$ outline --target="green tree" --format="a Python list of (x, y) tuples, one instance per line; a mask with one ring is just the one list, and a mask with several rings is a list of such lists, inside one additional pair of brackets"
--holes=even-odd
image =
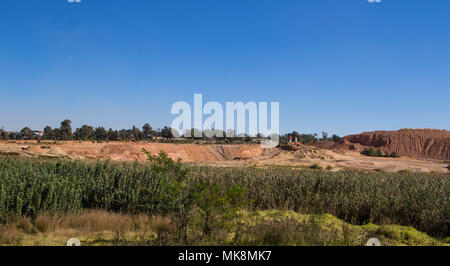
[(132, 138), (137, 141), (142, 140), (144, 137), (144, 135), (140, 129), (135, 126), (133, 126), (133, 128), (131, 130)]
[(52, 130), (52, 135), (54, 140), (60, 140), (64, 137), (62, 137), (60, 128), (56, 128)]
[(34, 135), (32, 130), (28, 127), (23, 128), (20, 132), (21, 134), (21, 138), (23, 139), (25, 139), (29, 140), (34, 139)]
[(43, 139), (48, 140), (53, 140), (54, 138), (53, 132), (54, 133), (51, 127), (49, 126), (47, 126), (44, 128)]
[(142, 130), (145, 139), (152, 139), (153, 135), (153, 130), (149, 123), (146, 123), (143, 127), (143, 132)]
[(3, 140), (7, 140), (9, 139), (9, 135), (8, 134), (4, 129), (5, 128), (1, 128), (0, 131), (0, 139)]
[(161, 136), (166, 139), (171, 139), (175, 136), (173, 136), (172, 131), (169, 127), (165, 126), (161, 131)]
[[(195, 229), (199, 229), (202, 233), (202, 238), (207, 237), (212, 235), (213, 230), (227, 229), (231, 228), (239, 214), (240, 209), (249, 202), (244, 199), (245, 188), (240, 185), (234, 185), (227, 187), (217, 184), (212, 184), (205, 180), (193, 180), (188, 178), (189, 168), (187, 168), (181, 163), (181, 159), (175, 161), (169, 157), (165, 152), (161, 151), (158, 155), (154, 155), (142, 149), (151, 163), (153, 177), (157, 182), (152, 189), (148, 191), (144, 190), (143, 195), (144, 209), (151, 214), (155, 212), (153, 208), (156, 208), (164, 214), (169, 216), (176, 229), (177, 238), (185, 244), (189, 243), (187, 231), (190, 226)], [(154, 187), (158, 188), (156, 191)]]
[(322, 136), (321, 140), (323, 141), (327, 141), (328, 139), (328, 133), (324, 131), (321, 131)]
[(189, 169), (183, 166), (180, 159), (175, 161), (169, 157), (165, 152), (161, 151), (158, 155), (154, 155), (143, 149), (142, 149), (151, 163), (152, 172), (157, 183), (154, 187), (157, 187), (156, 194), (154, 189), (144, 190), (142, 195), (145, 203), (144, 208), (147, 212), (151, 214), (155, 213), (155, 208), (159, 210), (165, 215), (170, 215), (172, 222), (175, 226), (178, 239), (187, 243), (187, 237), (188, 225), (192, 218), (191, 213), (193, 206), (193, 199), (192, 192), (187, 184), (188, 180), (187, 176)]
[(71, 140), (73, 137), (71, 123), (71, 121), (67, 119), (61, 122), (59, 139), (62, 140)]
[(246, 202), (243, 197), (246, 189), (238, 185), (234, 185), (229, 188), (225, 189), (221, 185), (209, 183), (205, 181), (200, 181), (194, 188), (193, 198), (199, 214), (199, 219), (196, 220), (196, 223), (200, 228), (204, 237), (211, 235), (213, 230), (228, 229), (233, 225), (233, 221), (238, 217), (239, 210)]
[(121, 140), (125, 141), (126, 140), (130, 140), (132, 137), (131, 131), (129, 130), (123, 129), (119, 131), (119, 135)]
[(95, 130), (94, 136), (95, 134), (95, 139), (98, 141), (104, 141), (108, 140), (108, 133), (104, 127), (97, 127)]
[(108, 131), (108, 140), (113, 141), (118, 141), (119, 139), (119, 132), (117, 130), (113, 130), (111, 127)]
[(333, 134), (331, 138), (331, 142), (332, 141), (336, 143), (340, 141), (341, 141), (342, 138), (335, 134)]
[(94, 140), (95, 138), (94, 129), (92, 126), (84, 125), (80, 128), (77, 128), (75, 132), (75, 138), (78, 140), (84, 140), (82, 141), (90, 140)]

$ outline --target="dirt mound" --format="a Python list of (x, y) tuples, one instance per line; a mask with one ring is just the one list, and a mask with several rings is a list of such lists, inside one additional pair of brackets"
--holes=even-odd
[(142, 152), (143, 147), (152, 154), (156, 154), (163, 150), (166, 154), (173, 159), (180, 159), (184, 162), (203, 162), (207, 161), (212, 162), (240, 160), (244, 160), (273, 154), (276, 149), (263, 148), (258, 144), (220, 145), (204, 144), (206, 145), (191, 144), (156, 143), (142, 142), (120, 142), (96, 143), (85, 141), (69, 141), (56, 144), (40, 144), (35, 142), (21, 143), (8, 143), (0, 141), (0, 154), (7, 155), (17, 155), (39, 157), (54, 157), (78, 159), (88, 158), (93, 159), (134, 160), (145, 161), (147, 156)]
[(101, 158), (110, 158), (116, 160), (145, 160), (145, 155), (142, 151), (142, 147), (151, 153), (156, 154), (162, 150), (168, 154), (171, 158), (176, 159), (180, 158), (183, 162), (224, 161), (239, 159), (254, 158), (266, 154), (268, 151), (262, 148), (258, 145), (207, 145), (185, 144), (153, 143), (141, 144), (137, 143), (129, 144), (131, 143), (123, 144), (116, 143), (112, 144), (107, 144), (96, 153), (94, 157)]
[(361, 151), (365, 148), (370, 147), (390, 153), (394, 152), (402, 156), (406, 156), (416, 158), (420, 158), (442, 160), (446, 161), (450, 160), (450, 131), (445, 130), (423, 129), (403, 129), (396, 131), (382, 131), (366, 132), (359, 134), (346, 136), (339, 143), (335, 145), (334, 149), (347, 149)]

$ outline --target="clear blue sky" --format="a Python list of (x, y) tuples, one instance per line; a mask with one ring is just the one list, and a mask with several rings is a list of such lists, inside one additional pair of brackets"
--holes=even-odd
[(19, 130), (26, 125), (41, 130), (45, 125), (56, 126), (64, 119), (71, 118), (74, 128), (86, 124), (121, 129), (149, 122), (155, 128), (170, 124), (175, 116), (170, 114), (170, 106), (177, 101), (193, 101), (193, 93), (202, 93), (205, 101), (280, 101), (280, 126), (282, 133), (293, 130), (309, 133), (324, 131), (341, 135), (379, 129), (390, 130), (405, 128), (431, 128), (450, 129), (450, 0), (384, 0), (380, 3), (370, 3), (366, 0), (207, 0), (158, 1), (142, 0), (84, 0), (80, 3), (69, 3), (65, 0), (0, 0), (0, 125), (9, 130)]

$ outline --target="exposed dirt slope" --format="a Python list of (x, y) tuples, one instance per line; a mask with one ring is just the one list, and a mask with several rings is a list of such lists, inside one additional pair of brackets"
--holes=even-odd
[(140, 143), (124, 142), (96, 143), (73, 141), (56, 143), (37, 143), (33, 141), (22, 141), (15, 143), (0, 141), (0, 154), (12, 154), (31, 157), (46, 157), (76, 159), (90, 159), (134, 160), (145, 161), (145, 156), (142, 152), (142, 147), (154, 154), (163, 149), (173, 159), (181, 159), (186, 162), (216, 166), (252, 166), (269, 167), (273, 166), (294, 167), (309, 167), (315, 163), (324, 168), (330, 166), (334, 170), (346, 168), (353, 168), (369, 170), (379, 170), (393, 172), (404, 170), (419, 172), (438, 172), (447, 173), (447, 163), (429, 160), (415, 159), (407, 157), (397, 158), (380, 158), (363, 156), (359, 152), (346, 149), (339, 150), (319, 148), (310, 146), (300, 145), (294, 149), (284, 150), (280, 148), (265, 149), (256, 144), (250, 145), (213, 145), (154, 143), (138, 142)]
[(450, 131), (444, 130), (422, 129), (402, 129), (397, 131), (381, 131), (367, 132), (359, 134), (346, 136), (334, 147), (337, 149), (350, 149), (360, 151), (367, 147), (373, 147), (389, 153), (394, 152), (402, 156), (406, 156), (416, 158), (420, 158), (450, 161)]
[(161, 150), (167, 153), (171, 158), (176, 159), (180, 158), (184, 162), (199, 162), (208, 161), (212, 162), (256, 158), (265, 155), (269, 155), (273, 153), (275, 149), (265, 149), (256, 144), (248, 145), (244, 144), (236, 145), (208, 145), (186, 144), (156, 143), (147, 143), (143, 142), (137, 143), (112, 142), (108, 143), (98, 143), (86, 142), (70, 141), (54, 145), (52, 144), (40, 144), (33, 142), (11, 143), (0, 143), (0, 154), (12, 154), (28, 156), (36, 156), (55, 157), (79, 159), (80, 158), (94, 158), (121, 160), (145, 160), (146, 157), (142, 150), (144, 148), (151, 153), (156, 154)]
[(180, 158), (185, 162), (221, 161), (228, 160), (232, 160), (244, 158), (253, 158), (264, 155), (267, 151), (258, 145), (207, 145), (185, 144), (170, 144), (166, 143), (158, 144), (154, 143), (150, 144), (121, 144), (115, 143), (113, 144), (108, 144), (101, 148), (95, 157), (104, 157), (116, 160), (144, 160), (145, 156), (142, 152), (142, 148), (144, 148), (151, 153), (155, 154), (162, 150), (174, 159)]

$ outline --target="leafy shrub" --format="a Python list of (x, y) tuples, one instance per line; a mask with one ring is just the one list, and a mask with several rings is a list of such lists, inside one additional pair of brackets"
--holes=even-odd
[(201, 180), (195, 187), (194, 192), (194, 203), (197, 208), (199, 217), (198, 222), (202, 233), (202, 237), (210, 235), (214, 229), (219, 229), (230, 228), (237, 217), (241, 208), (245, 203), (243, 196), (245, 192), (245, 189), (236, 184), (224, 190), (222, 186), (218, 184), (211, 184)]
[(388, 157), (395, 158), (399, 157), (396, 152), (389, 153), (383, 152), (379, 149), (375, 150), (372, 148), (366, 148), (360, 153), (363, 155), (365, 155), (371, 157)]
[[(231, 226), (233, 221), (237, 218), (239, 210), (245, 202), (242, 198), (246, 190), (237, 184), (225, 188), (220, 184), (212, 184), (205, 180), (198, 180), (198, 182), (187, 177), (189, 170), (182, 165), (181, 160), (175, 161), (169, 158), (167, 154), (161, 151), (158, 155), (152, 155), (144, 149), (143, 150), (151, 164), (152, 172), (159, 181), (158, 185), (162, 193), (158, 193), (157, 197), (151, 195), (152, 198), (163, 202), (158, 208), (171, 217), (177, 231), (179, 241), (183, 241), (185, 244), (189, 242), (187, 231), (190, 226), (198, 227), (201, 233), (200, 238), (210, 236), (213, 230), (219, 230)], [(148, 211), (154, 211), (150, 207)]]
[(373, 149), (371, 148), (365, 148), (361, 153), (362, 155), (371, 156), (371, 157), (374, 156), (375, 153)]

